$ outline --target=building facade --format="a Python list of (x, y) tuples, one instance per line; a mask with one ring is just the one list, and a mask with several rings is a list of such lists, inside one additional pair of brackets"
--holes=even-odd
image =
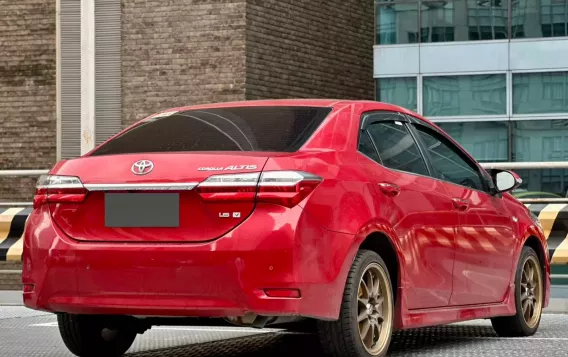
[[(442, 127), (481, 162), (568, 161), (568, 0), (396, 0), (392, 1), (356, 0), (200, 0), (169, 2), (157, 0), (0, 0), (5, 16), (0, 25), (0, 169), (48, 169), (58, 160), (76, 157), (136, 120), (169, 107), (212, 102), (255, 99), (320, 97), (377, 100), (394, 103), (419, 112)], [(546, 191), (565, 198), (568, 186), (568, 170), (520, 170), (527, 191)], [(30, 201), (36, 177), (0, 178), (0, 201)]]
[[(77, 157), (126, 126), (151, 114), (170, 107), (213, 102), (275, 98), (335, 98), (374, 99), (373, 64), (373, 2), (354, 0), (200, 0), (178, 1), (144, 0), (0, 0), (0, 6), (6, 15), (0, 23), (0, 107), (0, 170), (51, 168), (57, 160)], [(37, 177), (0, 178), (0, 201), (31, 201)]]
[[(432, 120), (464, 146), (480, 162), (568, 161), (568, 0), (397, 0), (376, 2), (374, 61), (377, 100), (394, 103), (412, 109)], [(568, 170), (557, 169), (516, 170), (524, 180), (523, 191), (552, 193), (560, 197), (567, 197), (568, 181)]]

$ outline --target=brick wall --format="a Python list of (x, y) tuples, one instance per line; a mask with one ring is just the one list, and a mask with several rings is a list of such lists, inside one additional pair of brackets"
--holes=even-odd
[(159, 0), (123, 0), (122, 56), (123, 86), (123, 126), (128, 125), (153, 113), (171, 107), (211, 102), (220, 102), (244, 99), (245, 53), (245, 0), (193, 0), (176, 2)]
[(374, 15), (373, 1), (349, 0), (315, 0), (305, 1), (283, 0), (247, 0), (247, 38), (246, 99), (284, 98), (297, 97), (320, 97), (347, 99), (374, 99), (373, 65)]
[[(56, 83), (55, 1), (35, 0), (0, 0), (0, 162), (0, 169), (41, 169), (50, 167), (55, 163), (56, 155)], [(33, 190), (37, 177), (22, 179), (0, 178), (0, 201), (17, 200), (30, 200), (33, 196)]]
[[(155, 0), (122, 0), (122, 79), (123, 93), (122, 122), (124, 126), (162, 109), (182, 105), (247, 99), (313, 97), (373, 99), (373, 2), (350, 0), (319, 0), (303, 1), (281, 0), (190, 0), (182, 2)], [(55, 0), (0, 0), (1, 15), (0, 21), (0, 169), (25, 169), (48, 168), (54, 164), (56, 151), (55, 52)], [(36, 177), (22, 179), (0, 178), (0, 200), (31, 200)]]

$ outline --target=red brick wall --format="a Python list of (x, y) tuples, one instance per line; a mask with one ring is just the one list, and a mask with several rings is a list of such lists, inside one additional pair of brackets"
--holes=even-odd
[[(44, 169), (54, 165), (56, 157), (56, 76), (55, 1), (35, 0), (0, 0), (0, 8), (2, 12), (0, 19), (0, 170), (13, 169)], [(0, 177), (0, 201), (27, 200), (33, 198), (33, 190), (37, 177), (23, 179), (4, 178)]]
[[(350, 0), (319, 0), (303, 1), (281, 0), (196, 0), (180, 2), (166, 2), (159, 0), (122, 0), (122, 54), (123, 126), (168, 107), (200, 103), (269, 98), (315, 97), (373, 99), (373, 2)], [(56, 125), (55, 0), (0, 0), (3, 15), (0, 19), (0, 41), (2, 48), (0, 59), (0, 169), (40, 169), (52, 167), (56, 158)], [(22, 179), (0, 178), (0, 200), (31, 200), (36, 177)]]
[(148, 115), (170, 107), (212, 102), (222, 102), (244, 99), (245, 65), (245, 0), (195, 0), (170, 2), (161, 0), (123, 1), (123, 47), (122, 51), (123, 61), (123, 125), (127, 125)]
[(247, 32), (246, 95), (248, 99), (307, 97), (321, 97), (345, 99), (374, 99), (373, 62), (373, 47), (374, 1), (347, 0), (316, 0), (304, 1), (282, 0), (247, 0)]

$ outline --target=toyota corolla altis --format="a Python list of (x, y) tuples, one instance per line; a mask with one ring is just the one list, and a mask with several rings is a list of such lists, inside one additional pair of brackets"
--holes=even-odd
[(215, 104), (170, 109), (137, 122), (79, 158), (60, 161), (38, 181), (33, 210), (26, 224), (23, 259), (23, 296), (26, 307), (56, 313), (62, 337), (69, 350), (79, 356), (119, 356), (128, 350), (137, 335), (156, 325), (230, 323), (243, 326), (261, 327), (304, 320), (313, 321), (323, 349), (333, 356), (385, 356), (394, 330), (434, 325), (488, 317), (499, 336), (528, 336), (535, 333), (550, 296), (550, 272), (546, 241), (537, 218), (507, 192), (519, 187), (520, 177), (509, 171), (483, 169), (471, 156), (439, 128), (417, 114), (396, 106), (372, 101), (280, 100)]

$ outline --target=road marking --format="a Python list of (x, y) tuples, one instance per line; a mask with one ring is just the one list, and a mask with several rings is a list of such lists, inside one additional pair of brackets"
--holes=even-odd
[(520, 337), (522, 338), (516, 337), (493, 337), (489, 336), (485, 337), (458, 337), (454, 336), (455, 338), (464, 339), (477, 339), (498, 340), (519, 340), (523, 341), (540, 340), (553, 340), (564, 341), (568, 341), (568, 337), (564, 338), (565, 337)]
[[(266, 333), (291, 334), (309, 334), (311, 333), (304, 332), (288, 331), (280, 329), (264, 329), (244, 328), (236, 327), (232, 328), (228, 327), (229, 328), (203, 327), (178, 327), (158, 326), (151, 329), (152, 330), (191, 331), (198, 332), (226, 332), (249, 333), (259, 333), (257, 334)], [(32, 324), (28, 326), (36, 327), (57, 327), (59, 323), (55, 322), (46, 323)]]
[(28, 326), (32, 327), (30, 326), (39, 327), (57, 327), (58, 325), (58, 323), (56, 322), (49, 322), (51, 323), (48, 323), (32, 324)]
[(171, 330), (205, 332), (239, 332), (243, 333), (248, 332), (261, 334), (262, 333), (267, 333), (290, 334), (299, 334), (303, 335), (308, 334), (312, 334), (307, 332), (289, 331), (281, 329), (265, 329), (243, 328), (236, 327), (234, 328), (220, 328), (198, 327), (171, 327), (162, 326), (158, 327), (153, 327), (152, 330)]

